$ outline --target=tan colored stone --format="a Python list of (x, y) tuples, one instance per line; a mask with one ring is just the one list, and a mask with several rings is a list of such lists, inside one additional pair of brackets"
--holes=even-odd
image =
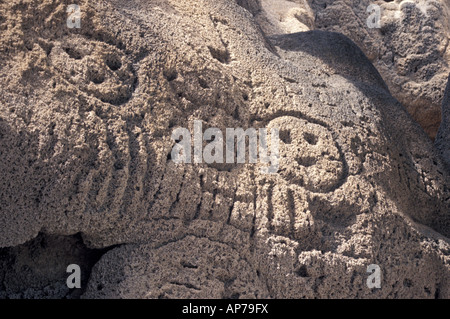
[[(250, 10), (254, 9), (251, 1), (207, 0), (101, 1), (81, 3), (83, 15), (81, 30), (65, 29), (65, 2), (31, 1), (17, 7), (14, 1), (1, 4), (2, 49), (0, 109), (0, 170), (5, 173), (0, 185), (0, 247), (16, 246), (36, 237), (40, 231), (50, 235), (82, 234), (84, 242), (94, 249), (122, 245), (105, 254), (93, 269), (84, 298), (220, 297), (325, 298), (449, 298), (450, 215), (449, 176), (434, 146), (419, 126), (414, 123), (401, 104), (391, 96), (379, 73), (356, 45), (342, 34), (317, 31), (281, 35), (265, 34)], [(201, 120), (205, 127), (254, 128), (282, 126), (283, 136), (279, 175), (261, 174), (262, 164), (192, 165), (174, 164), (169, 157), (174, 142), (169, 138), (174, 127), (192, 128), (193, 120)], [(382, 289), (373, 290), (366, 287), (368, 265), (377, 263), (383, 271)]]

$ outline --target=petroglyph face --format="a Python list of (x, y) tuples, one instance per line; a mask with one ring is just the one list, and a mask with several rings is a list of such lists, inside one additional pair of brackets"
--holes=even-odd
[(51, 65), (59, 72), (62, 77), (78, 87), (81, 90), (94, 96), (104, 102), (116, 105), (123, 104), (129, 100), (134, 90), (136, 82), (136, 77), (133, 72), (131, 62), (121, 50), (107, 43), (85, 38), (81, 36), (74, 35), (67, 36), (60, 41), (56, 41), (49, 55)]
[[(86, 241), (93, 245), (103, 246), (136, 241), (164, 242), (174, 240), (191, 233), (200, 234), (199, 226), (212, 228), (231, 224), (246, 236), (267, 232), (298, 240), (312, 237), (316, 227), (310, 208), (310, 194), (319, 194), (325, 197), (342, 186), (348, 174), (345, 159), (331, 126), (323, 121), (292, 112), (271, 114), (252, 107), (266, 88), (262, 83), (264, 76), (252, 82), (253, 75), (244, 68), (238, 76), (227, 73), (231, 55), (223, 41), (219, 41), (225, 22), (213, 18), (210, 27), (216, 40), (213, 45), (204, 45), (202, 37), (192, 35), (190, 41), (197, 42), (201, 54), (184, 56), (181, 52), (190, 52), (192, 44), (181, 41), (177, 36), (183, 33), (178, 28), (171, 43), (173, 52), (168, 52), (163, 45), (152, 47), (144, 41), (139, 49), (142, 53), (125, 54), (125, 46), (106, 41), (106, 32), (97, 32), (95, 36), (84, 34), (74, 34), (47, 40), (51, 43), (48, 55), (48, 72), (68, 86), (71, 101), (80, 99), (83, 104), (75, 121), (67, 115), (55, 125), (53, 148), (60, 150), (50, 163), (57, 166), (52, 181), (44, 186), (38, 207), (44, 216), (42, 220), (44, 230), (58, 232), (83, 232)], [(236, 128), (277, 128), (280, 133), (279, 172), (272, 177), (260, 173), (261, 164), (198, 164), (175, 165), (169, 158), (173, 143), (170, 138), (173, 127), (190, 124), (196, 119), (204, 121), (205, 127)], [(283, 80), (278, 89), (286, 84), (299, 88), (297, 83)], [(262, 125), (251, 121), (251, 117), (262, 118)], [(240, 52), (236, 56), (242, 60), (249, 54)], [(222, 47), (221, 55), (209, 47)], [(268, 96), (267, 100), (276, 105), (275, 99)], [(267, 73), (271, 76), (279, 76), (273, 70)], [(140, 38), (135, 31), (130, 37)], [(70, 147), (64, 146), (67, 140), (71, 141)], [(152, 20), (149, 29), (156, 27)], [(253, 102), (250, 95), (257, 97)], [(288, 105), (281, 105), (281, 111)]]
[(337, 187), (343, 178), (344, 170), (344, 165), (343, 158), (333, 138), (331, 131), (325, 126), (309, 122), (303, 119), (291, 116), (282, 116), (270, 121), (268, 128), (277, 127), (280, 131), (280, 168), (279, 172), (282, 177), (291, 183), (304, 187), (313, 192), (327, 192)]

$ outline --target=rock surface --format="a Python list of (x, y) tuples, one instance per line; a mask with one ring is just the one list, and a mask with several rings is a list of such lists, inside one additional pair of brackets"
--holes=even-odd
[[(253, 2), (252, 11), (266, 33), (271, 34), (291, 33), (314, 29), (340, 32), (352, 39), (365, 53), (381, 74), (388, 85), (394, 97), (398, 99), (431, 138), (435, 138), (441, 119), (440, 106), (442, 102), (444, 90), (443, 84), (449, 74), (450, 52), (449, 45), (450, 27), (450, 0), (397, 0), (393, 1), (351, 0), (296, 0), (290, 1), (262, 0)], [(380, 9), (379, 27), (374, 27), (376, 12), (373, 5), (378, 5)]]
[(51, 236), (43, 234), (39, 234), (39, 236), (23, 245), (7, 248), (0, 248), (0, 279), (1, 281), (0, 298), (25, 299), (59, 299), (64, 298), (68, 299), (79, 298), (82, 293), (85, 289), (69, 289), (66, 283), (67, 277), (72, 273), (67, 273), (67, 267), (74, 264), (79, 265), (81, 273), (81, 281), (82, 288), (86, 286), (90, 272), (93, 266), (106, 251), (104, 250), (94, 250), (86, 248), (79, 235), (71, 236)]
[(444, 162), (447, 166), (447, 168), (450, 172), (450, 75), (449, 80), (447, 85), (442, 106), (442, 122), (439, 129), (438, 134), (436, 141), (436, 145), (441, 155)]
[[(117, 247), (102, 256), (92, 270), (84, 298), (122, 297), (159, 298), (200, 297), (237, 298), (450, 298), (450, 176), (431, 141), (390, 93), (377, 70), (353, 42), (341, 34), (318, 31), (283, 35), (264, 33), (264, 25), (251, 12), (258, 8), (254, 1), (204, 0), (105, 1), (81, 2), (82, 28), (70, 29), (65, 26), (67, 1), (11, 1), (0, 5), (1, 52), (0, 167), (5, 176), (0, 183), (0, 247), (18, 246), (36, 237), (40, 231), (51, 236), (67, 236), (79, 233), (90, 248)], [(193, 131), (193, 120), (202, 120), (204, 128), (280, 128), (280, 166), (278, 174), (261, 174), (262, 164), (176, 164), (169, 159), (174, 142), (170, 137), (174, 128), (185, 127)], [(380, 290), (366, 287), (367, 266), (377, 263), (383, 272)]]

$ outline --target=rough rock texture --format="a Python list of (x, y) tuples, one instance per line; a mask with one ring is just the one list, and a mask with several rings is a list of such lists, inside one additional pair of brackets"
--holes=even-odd
[(443, 160), (446, 165), (448, 170), (450, 171), (450, 75), (449, 80), (447, 85), (442, 106), (442, 122), (439, 129), (438, 134), (436, 141), (436, 146), (439, 150)]
[(81, 279), (82, 287), (86, 287), (91, 268), (106, 251), (104, 250), (94, 250), (86, 248), (79, 235), (73, 236), (51, 236), (40, 234), (36, 238), (23, 245), (9, 248), (1, 248), (0, 251), (0, 298), (10, 298), (14, 299), (21, 298), (32, 299), (79, 298), (84, 289), (69, 289), (66, 283), (67, 277), (71, 274), (66, 272), (68, 265), (75, 264), (79, 265), (81, 270)]
[[(159, 297), (383, 298), (450, 298), (450, 176), (432, 143), (389, 91), (376, 69), (353, 42), (341, 34), (317, 31), (284, 35), (266, 34), (251, 12), (257, 3), (247, 0), (209, 0), (99, 1), (82, 3), (82, 29), (70, 29), (65, 26), (67, 1), (28, 1), (0, 3), (1, 57), (0, 132), (0, 168), (4, 175), (0, 183), (0, 247), (17, 246), (36, 237), (40, 232), (54, 236), (80, 234), (90, 249), (122, 244), (108, 252), (93, 267), (84, 298)], [(280, 128), (280, 167), (278, 175), (261, 174), (262, 164), (175, 164), (170, 159), (172, 130), (177, 127), (192, 128), (194, 119), (203, 120), (203, 128)], [(369, 289), (366, 285), (368, 265), (377, 263), (382, 271), (382, 289)]]
[[(404, 105), (412, 116), (431, 138), (435, 138), (441, 119), (440, 106), (443, 98), (444, 88), (443, 84), (450, 72), (449, 64), (450, 60), (449, 38), (450, 34), (450, 0), (397, 0), (393, 1), (351, 0), (294, 0), (290, 1), (280, 0), (253, 1), (252, 11), (266, 33), (271, 34), (290, 33), (316, 29), (340, 32), (352, 39), (364, 52), (382, 75), (394, 96)], [(370, 17), (375, 11), (367, 8), (371, 5), (379, 5), (381, 9), (380, 28), (369, 28), (366, 20), (375, 21)]]

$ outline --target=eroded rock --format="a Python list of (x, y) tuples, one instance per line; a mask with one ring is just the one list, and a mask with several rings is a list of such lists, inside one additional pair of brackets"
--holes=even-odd
[(442, 122), (439, 129), (438, 134), (436, 141), (436, 145), (441, 155), (444, 162), (447, 166), (448, 170), (450, 170), (450, 75), (447, 85), (442, 106)]
[[(316, 29), (339, 32), (351, 38), (365, 53), (381, 74), (388, 85), (393, 96), (399, 100), (430, 137), (434, 139), (441, 121), (440, 105), (443, 99), (445, 81), (449, 73), (450, 52), (448, 48), (450, 29), (450, 3), (446, 1), (425, 0), (387, 1), (361, 1), (345, 0), (341, 1), (321, 0), (308, 1), (298, 0), (290, 1), (263, 0), (254, 2), (250, 8), (266, 33), (276, 35)], [(379, 27), (375, 27), (375, 5), (380, 8)]]
[[(104, 255), (94, 268), (85, 298), (143, 297), (188, 297), (361, 298), (400, 297), (449, 298), (450, 215), (449, 176), (431, 141), (391, 95), (375, 68), (354, 43), (340, 34), (317, 31), (290, 35), (269, 36), (248, 9), (253, 5), (250, 1), (166, 1), (105, 1), (80, 3), (84, 14), (80, 31), (60, 27), (66, 19), (63, 2), (42, 2), (43, 14), (28, 22), (33, 28), (11, 28), (11, 21), (29, 16), (34, 1), (24, 6), (2, 3), (3, 28), (7, 29), (1, 43), (9, 43), (9, 50), (3, 52), (0, 122), (0, 164), (7, 177), (1, 184), (0, 247), (15, 246), (35, 237), (39, 231), (55, 235), (81, 234), (91, 249), (122, 245)], [(263, 174), (260, 169), (265, 164), (175, 164), (169, 157), (174, 142), (170, 137), (174, 127), (192, 128), (194, 120), (202, 120), (204, 128), (249, 128), (280, 127), (280, 174)], [(373, 290), (366, 287), (368, 265), (377, 263), (383, 271), (382, 289)], [(93, 70), (104, 76), (104, 82), (90, 75)]]

